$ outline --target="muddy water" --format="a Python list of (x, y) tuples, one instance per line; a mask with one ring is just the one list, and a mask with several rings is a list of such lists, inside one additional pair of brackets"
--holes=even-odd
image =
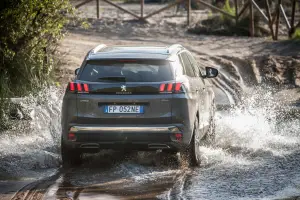
[(59, 148), (59, 116), (61, 92), (53, 90), (44, 93), (48, 103), (41, 105), (35, 101), (27, 105), (33, 109), (33, 115), (32, 125), (28, 132), (21, 132), (19, 136), (12, 136), (8, 133), (1, 135), (0, 142), (0, 161), (1, 177), (26, 180), (34, 183), (21, 190), (13, 199), (17, 199), (21, 197), (41, 199), (170, 199), (275, 199), (300, 195), (300, 177), (299, 168), (300, 164), (299, 133), (300, 124), (298, 119), (280, 120), (277, 112), (272, 108), (276, 105), (267, 92), (258, 95), (244, 104), (242, 108), (237, 108), (226, 111), (217, 111), (217, 136), (215, 145), (201, 148), (202, 154), (202, 166), (197, 168), (187, 168), (184, 162), (179, 162), (176, 156), (170, 157), (160, 153), (136, 153), (125, 155), (119, 152), (104, 151), (95, 156), (85, 155), (83, 165), (79, 167), (65, 170), (60, 169)]

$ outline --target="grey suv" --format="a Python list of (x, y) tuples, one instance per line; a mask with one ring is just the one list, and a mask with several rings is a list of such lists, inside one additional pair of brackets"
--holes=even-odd
[(152, 150), (160, 150), (173, 153), (180, 151), (182, 155), (187, 155), (191, 164), (196, 165), (200, 164), (200, 154), (199, 147), (203, 141), (210, 142), (214, 140), (215, 119), (214, 121), (215, 110), (214, 93), (207, 79), (217, 76), (218, 70), (206, 66), (205, 73), (201, 73), (198, 64), (190, 52), (180, 45), (175, 44), (167, 47), (123, 46), (112, 46), (100, 45), (88, 52), (80, 68), (75, 71), (76, 79), (68, 84), (63, 101), (62, 116), (62, 134), (61, 147), (63, 163), (75, 164), (80, 162), (82, 153), (90, 153), (97, 152), (102, 149), (115, 149), (128, 151), (133, 150), (147, 151)]

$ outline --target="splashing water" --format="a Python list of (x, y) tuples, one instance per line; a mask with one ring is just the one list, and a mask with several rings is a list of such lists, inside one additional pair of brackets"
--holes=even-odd
[[(269, 199), (284, 196), (294, 195), (298, 193), (297, 187), (300, 183), (300, 177), (297, 166), (300, 166), (299, 135), (300, 124), (298, 119), (279, 120), (285, 107), (279, 101), (274, 98), (273, 91), (255, 88), (247, 91), (242, 104), (228, 111), (217, 111), (216, 145), (201, 148), (203, 161), (201, 168), (189, 169), (176, 169), (168, 166), (156, 167), (144, 165), (134, 161), (123, 161), (104, 170), (103, 173), (95, 168), (90, 171), (83, 165), (83, 173), (76, 173), (75, 184), (86, 184), (97, 183), (101, 180), (113, 180), (117, 177), (131, 180), (132, 184), (136, 183), (145, 184), (162, 180), (172, 180), (173, 189), (166, 188), (167, 193), (163, 193), (159, 198), (164, 199), (171, 199), (179, 196), (184, 199)], [(37, 98), (28, 97), (23, 100), (23, 107), (30, 110), (32, 120), (28, 122), (27, 128), (10, 130), (0, 135), (0, 173), (14, 174), (16, 176), (36, 176), (47, 175), (59, 167), (60, 113), (63, 91), (56, 88), (51, 88), (41, 92)], [(98, 158), (93, 156), (95, 164), (104, 157)], [(94, 180), (87, 183), (86, 180), (90, 180), (86, 176), (94, 177)]]
[(46, 169), (57, 168), (59, 165), (58, 147), (61, 127), (60, 126), (60, 111), (61, 107), (62, 91), (54, 87), (51, 87), (40, 92), (39, 95), (34, 97), (30, 96), (22, 99), (20, 103), (22, 107), (30, 116), (31, 120), (16, 120), (15, 127), (11, 130), (0, 133), (0, 156), (1, 160), (0, 167), (0, 174), (5, 174), (5, 176), (13, 175), (19, 177), (28, 176), (41, 176), (40, 169)]
[[(300, 124), (297, 118), (291, 118), (287, 120), (281, 120), (282, 116), (289, 114), (283, 112), (287, 107), (282, 104), (283, 103), (274, 97), (274, 91), (268, 88), (268, 90), (260, 88), (252, 88), (252, 90), (248, 90), (243, 99), (243, 103), (240, 105), (227, 111), (219, 111), (217, 114), (217, 125), (216, 144), (213, 149), (211, 148), (203, 147), (204, 159), (211, 160), (207, 162), (214, 162), (214, 156), (220, 158), (224, 156), (225, 162), (229, 162), (231, 157), (233, 163), (248, 163), (245, 159), (251, 160), (255, 157), (273, 156), (283, 156), (292, 152), (299, 146), (300, 142), (299, 138), (300, 132), (299, 133)], [(235, 156), (234, 160), (232, 156)]]
[(298, 172), (300, 164), (300, 143), (299, 136), (300, 124), (298, 118), (290, 118), (283, 120), (283, 116), (289, 114), (282, 112), (287, 108), (277, 99), (272, 91), (259, 88), (247, 92), (241, 105), (228, 111), (219, 111), (217, 114), (217, 125), (216, 144), (211, 147), (202, 147), (203, 167), (195, 170), (186, 181), (185, 198), (190, 199), (211, 199), (215, 200), (220, 199), (271, 199), (299, 195), (300, 175)]

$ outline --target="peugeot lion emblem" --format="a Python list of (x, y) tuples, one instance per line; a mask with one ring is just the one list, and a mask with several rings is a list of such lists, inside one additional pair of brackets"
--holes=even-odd
[(124, 85), (121, 86), (121, 91), (124, 92), (126, 92), (126, 86)]

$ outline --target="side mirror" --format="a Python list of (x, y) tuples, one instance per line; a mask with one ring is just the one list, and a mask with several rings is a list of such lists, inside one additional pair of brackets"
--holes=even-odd
[(207, 67), (205, 68), (206, 72), (206, 76), (205, 74), (204, 78), (213, 78), (217, 77), (219, 72), (218, 71), (217, 69), (211, 67)]
[(75, 75), (78, 75), (80, 68), (77, 68), (75, 71)]

